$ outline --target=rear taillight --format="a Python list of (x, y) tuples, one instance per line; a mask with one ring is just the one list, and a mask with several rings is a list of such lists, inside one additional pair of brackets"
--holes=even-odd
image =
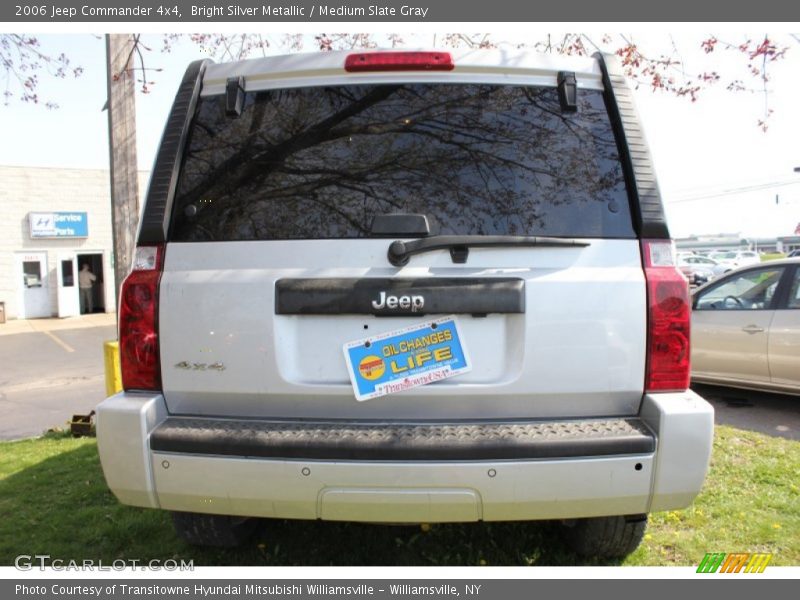
[(691, 311), (687, 281), (675, 265), (673, 243), (666, 240), (642, 240), (642, 249), (645, 275), (647, 284), (648, 318), (647, 361), (645, 384), (645, 392), (683, 391), (689, 387), (690, 375), (690, 327)]
[(444, 52), (367, 52), (347, 55), (345, 63), (345, 70), (349, 72), (392, 71), (423, 70), (450, 71), (454, 69), (454, 64), (450, 53)]
[(140, 390), (157, 391), (161, 389), (161, 381), (157, 322), (158, 304), (158, 290), (163, 261), (164, 246), (142, 246), (136, 248), (132, 270), (122, 285), (120, 295), (119, 324), (119, 346), (122, 381), (125, 390)]

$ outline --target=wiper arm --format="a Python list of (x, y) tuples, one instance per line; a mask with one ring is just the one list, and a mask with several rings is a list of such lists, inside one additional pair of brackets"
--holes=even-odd
[(454, 263), (466, 263), (469, 247), (533, 246), (556, 247), (587, 247), (591, 243), (575, 239), (533, 236), (481, 236), (459, 235), (440, 235), (408, 241), (396, 240), (390, 244), (387, 255), (390, 263), (397, 267), (406, 265), (412, 255), (435, 250), (450, 249), (451, 257)]

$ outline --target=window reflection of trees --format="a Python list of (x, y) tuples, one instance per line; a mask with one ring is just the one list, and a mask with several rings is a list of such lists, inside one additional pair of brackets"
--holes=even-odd
[(243, 114), (236, 119), (225, 116), (223, 96), (201, 100), (179, 184), (173, 239), (185, 240), (365, 237), (374, 215), (398, 212), (426, 213), (436, 234), (486, 234), (615, 235), (631, 233), (626, 197), (617, 151), (600, 91), (581, 90), (579, 113), (563, 114), (553, 88), (477, 85), (431, 85), (409, 84), (286, 89), (248, 94)]

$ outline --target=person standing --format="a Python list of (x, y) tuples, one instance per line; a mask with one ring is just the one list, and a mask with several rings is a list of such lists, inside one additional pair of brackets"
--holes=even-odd
[(93, 311), (93, 285), (97, 278), (90, 270), (88, 263), (83, 263), (79, 275), (79, 282), (80, 302), (81, 314), (92, 313)]

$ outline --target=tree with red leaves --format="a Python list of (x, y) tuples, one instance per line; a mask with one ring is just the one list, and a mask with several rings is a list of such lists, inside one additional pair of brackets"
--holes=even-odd
[[(694, 42), (705, 54), (726, 54), (734, 56), (739, 69), (690, 71), (682, 58), (678, 46), (671, 37), (655, 51), (653, 42), (642, 43), (625, 34), (608, 34), (595, 38), (586, 34), (572, 33), (556, 37), (548, 35), (539, 40), (521, 43), (502, 41), (498, 34), (475, 34), (450, 33), (433, 36), (430, 46), (485, 48), (508, 47), (528, 47), (544, 53), (587, 56), (599, 51), (615, 54), (621, 62), (626, 74), (635, 86), (647, 86), (655, 92), (665, 93), (695, 101), (703, 90), (715, 86), (723, 86), (730, 92), (758, 92), (765, 98), (763, 111), (757, 125), (765, 131), (772, 111), (769, 107), (770, 68), (800, 42), (800, 38), (791, 35), (782, 40), (768, 34), (756, 37), (746, 37), (739, 41), (725, 40), (713, 35), (699, 39)], [(276, 48), (286, 52), (296, 52), (310, 49), (324, 51), (407, 46), (407, 36), (400, 34), (381, 35), (365, 33), (322, 33), (314, 35), (289, 34), (274, 36), (255, 34), (164, 34), (161, 52), (169, 52), (180, 39), (186, 37), (217, 60), (228, 61), (263, 55)], [(50, 55), (42, 51), (38, 38), (24, 34), (1, 34), (0, 39), (0, 72), (5, 75), (4, 104), (17, 100), (24, 102), (41, 103), (50, 108), (57, 106), (54, 102), (40, 99), (37, 91), (40, 76), (44, 74), (59, 78), (81, 75), (82, 67), (73, 67), (65, 54)], [(158, 69), (146, 66), (145, 53), (153, 51), (136, 36), (135, 63), (130, 72), (117, 75), (135, 77), (140, 91), (147, 92)], [(419, 45), (418, 36), (412, 45)]]
[(41, 44), (37, 37), (24, 34), (1, 34), (0, 39), (0, 71), (5, 75), (4, 104), (9, 105), (13, 99), (27, 103), (42, 104), (51, 109), (59, 107), (55, 102), (41, 99), (38, 93), (39, 80), (42, 75), (63, 79), (69, 76), (79, 77), (84, 70), (79, 66), (72, 66), (68, 57), (63, 53), (52, 55), (42, 51)]

